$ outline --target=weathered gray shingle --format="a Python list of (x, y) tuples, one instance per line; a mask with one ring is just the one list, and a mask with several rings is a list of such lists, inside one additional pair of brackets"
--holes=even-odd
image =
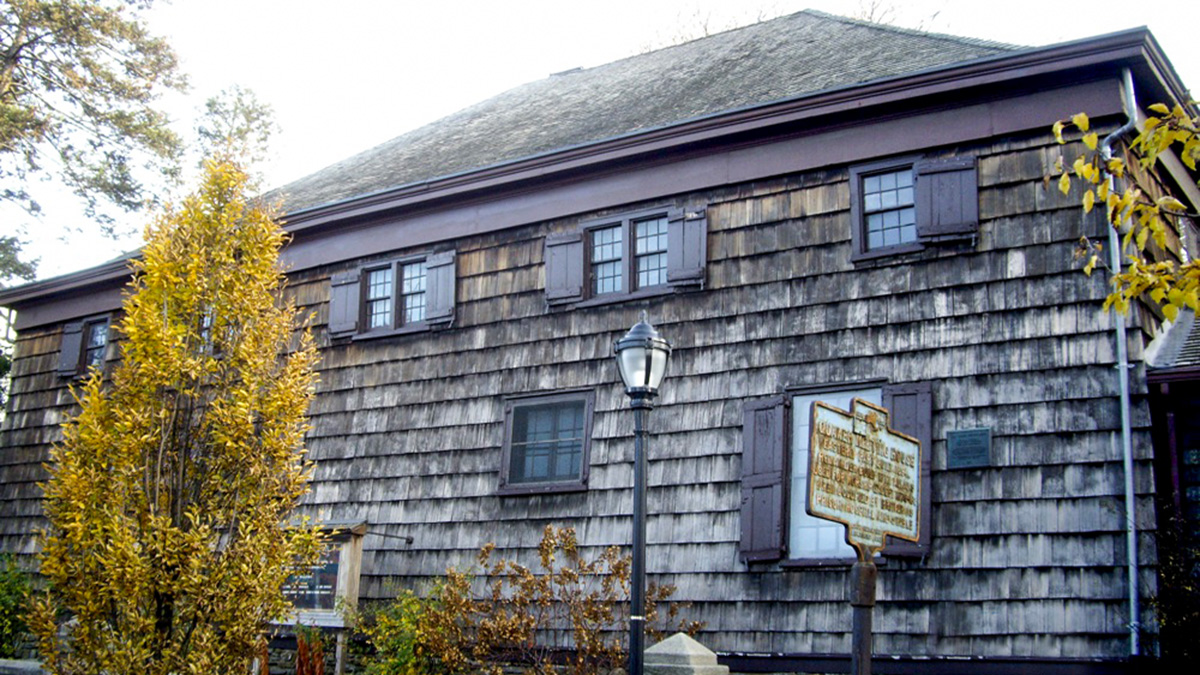
[(589, 69), (571, 71), (519, 86), (282, 187), (288, 213), (393, 188), (723, 112), (1017, 50), (1009, 45), (871, 24), (808, 10)]

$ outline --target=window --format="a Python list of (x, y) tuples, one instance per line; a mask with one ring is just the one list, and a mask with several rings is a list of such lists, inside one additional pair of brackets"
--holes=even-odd
[(666, 213), (645, 218), (626, 220), (588, 230), (590, 241), (590, 294), (594, 297), (667, 285), (668, 218)]
[(366, 522), (323, 522), (322, 527), (327, 537), (325, 547), (314, 565), (295, 569), (283, 586), (283, 593), (297, 611), (290, 621), (309, 625), (343, 627), (342, 612), (344, 608), (353, 609), (357, 602), (363, 536), (366, 532)]
[(426, 329), (450, 324), (453, 320), (455, 297), (455, 254), (451, 251), (420, 258), (408, 258), (371, 265), (334, 276), (331, 280), (329, 331), (332, 337), (354, 336), (375, 337)]
[(106, 318), (101, 320), (91, 321), (84, 324), (82, 361), (81, 365), (84, 370), (93, 367), (100, 367), (104, 362), (108, 339), (109, 322)]
[(846, 410), (855, 396), (889, 409), (889, 426), (921, 441), (921, 471), (920, 542), (890, 540), (883, 553), (888, 556), (923, 556), (929, 551), (931, 519), (930, 476), (932, 389), (929, 382), (898, 385), (853, 385), (795, 391), (787, 395), (749, 403), (745, 406), (742, 448), (741, 557), (748, 562), (765, 562), (786, 559), (788, 564), (820, 564), (824, 562), (847, 562), (855, 557), (854, 550), (845, 543), (844, 526), (809, 516), (805, 510), (811, 406), (816, 401), (822, 401)]
[(702, 288), (705, 276), (707, 237), (706, 209), (661, 209), (585, 223), (575, 231), (547, 236), (545, 245), (546, 289), (547, 302), (552, 305), (586, 302), (601, 303), (692, 288)]
[(976, 234), (978, 222), (977, 175), (974, 156), (945, 159), (899, 158), (850, 168), (850, 177), (853, 259), (858, 260), (921, 250), (928, 245), (972, 239)]
[(501, 480), (501, 492), (535, 492), (582, 488), (587, 479), (593, 397), (589, 391), (512, 399), (507, 402)]
[(106, 360), (109, 339), (110, 317), (106, 315), (87, 319), (80, 322), (66, 324), (63, 328), (58, 371), (61, 376), (70, 377), (84, 373), (93, 367), (102, 368)]
[(910, 167), (901, 170), (863, 176), (862, 181), (864, 223), (867, 236), (867, 249), (876, 249), (914, 242), (917, 240), (914, 201), (913, 171)]

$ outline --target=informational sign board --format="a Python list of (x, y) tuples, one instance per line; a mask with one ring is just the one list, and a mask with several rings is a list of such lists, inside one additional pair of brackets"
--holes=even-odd
[(291, 601), (297, 610), (334, 610), (336, 606), (337, 586), (340, 558), (341, 546), (336, 543), (325, 548), (315, 565), (296, 569), (289, 577), (283, 588), (283, 595)]
[(844, 411), (819, 401), (813, 404), (810, 443), (807, 510), (812, 516), (846, 524), (846, 541), (857, 549), (860, 559), (866, 560), (883, 547), (887, 535), (913, 541), (919, 538), (920, 471), (920, 443), (914, 438), (888, 428), (888, 410), (857, 398), (852, 401), (850, 411)]

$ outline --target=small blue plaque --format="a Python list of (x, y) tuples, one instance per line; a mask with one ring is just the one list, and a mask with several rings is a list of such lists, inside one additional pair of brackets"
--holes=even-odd
[(990, 466), (991, 431), (989, 427), (973, 429), (947, 431), (947, 469), (960, 469), (984, 467)]

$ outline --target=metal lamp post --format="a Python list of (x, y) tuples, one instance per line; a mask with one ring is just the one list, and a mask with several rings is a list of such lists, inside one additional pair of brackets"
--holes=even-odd
[(648, 322), (644, 311), (642, 320), (633, 326), (625, 336), (615, 343), (614, 350), (619, 370), (635, 416), (634, 494), (633, 513), (633, 547), (628, 675), (643, 675), (645, 610), (646, 464), (644, 429), (644, 412), (653, 408), (653, 402), (665, 372), (671, 346)]

